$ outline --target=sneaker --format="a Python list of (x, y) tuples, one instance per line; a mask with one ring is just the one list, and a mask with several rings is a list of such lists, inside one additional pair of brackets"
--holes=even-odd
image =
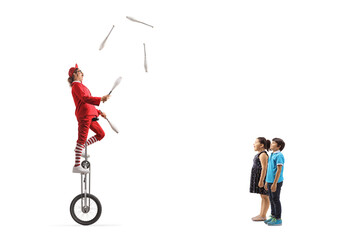
[(272, 215), (269, 216), (271, 217), (263, 222), (266, 224), (272, 221), (273, 217)]
[(87, 169), (83, 168), (80, 164), (79, 166), (73, 167), (73, 173), (89, 173), (89, 169)]
[(281, 226), (282, 224), (282, 220), (280, 219), (273, 218), (273, 220), (267, 223), (269, 227), (270, 226)]

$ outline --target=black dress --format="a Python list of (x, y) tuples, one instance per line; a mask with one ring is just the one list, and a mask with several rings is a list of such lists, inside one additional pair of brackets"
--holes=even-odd
[[(258, 185), (260, 178), (262, 169), (260, 160), (259, 158), (260, 154), (265, 153), (267, 156), (266, 150), (255, 155), (253, 162), (253, 165), (251, 173), (250, 186), (250, 192), (252, 193), (256, 193), (266, 195), (268, 195), (268, 191), (265, 190), (263, 186), (261, 189)], [(265, 177), (264, 179), (264, 185), (265, 183)]]

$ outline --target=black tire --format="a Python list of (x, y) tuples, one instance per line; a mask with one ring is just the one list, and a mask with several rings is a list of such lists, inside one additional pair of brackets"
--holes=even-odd
[[(91, 199), (90, 200), (90, 208), (89, 212), (86, 213), (82, 212), (81, 206), (81, 202), (84, 197), (85, 194), (78, 194), (72, 201), (70, 205), (70, 213), (73, 219), (78, 223), (82, 225), (90, 225), (96, 222), (100, 217), (102, 211), (102, 207), (100, 202), (94, 195), (88, 194), (87, 193), (87, 198)], [(91, 218), (88, 220), (80, 219), (78, 215), (79, 215), (79, 213), (83, 215), (84, 216), (88, 216), (85, 218)], [(94, 205), (95, 202), (96, 208)], [(80, 203), (80, 207), (78, 206)], [(90, 214), (91, 211), (91, 216)]]

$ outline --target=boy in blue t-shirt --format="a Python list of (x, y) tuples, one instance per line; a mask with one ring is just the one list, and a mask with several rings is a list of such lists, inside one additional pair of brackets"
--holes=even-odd
[(273, 138), (270, 148), (273, 151), (270, 156), (268, 160), (268, 164), (266, 178), (265, 188), (266, 190), (270, 189), (269, 193), (269, 197), (271, 206), (271, 215), (269, 219), (264, 222), (270, 226), (278, 226), (282, 225), (281, 214), (280, 192), (283, 183), (284, 157), (281, 151), (285, 148), (285, 143), (282, 139), (278, 138)]

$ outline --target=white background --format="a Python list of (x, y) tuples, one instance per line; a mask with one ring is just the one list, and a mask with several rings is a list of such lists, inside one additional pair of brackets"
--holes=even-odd
[[(2, 115), (1, 121), (0, 214), (0, 239), (32, 237), (39, 239), (74, 239), (82, 237), (89, 239), (239, 239), (341, 237), (348, 238), (356, 233), (358, 218), (359, 121), (359, 97), (358, 90), (360, 55), (360, 3), (356, 1), (226, 1), (104, 1), (0, 1), (0, 51)], [(76, 62), (83, 71), (85, 84), (95, 97), (106, 95), (119, 75), (124, 77), (109, 101), (99, 107), (120, 130), (119, 134), (114, 133), (104, 119), (99, 121), (106, 133), (105, 138), (89, 148), (92, 166), (92, 193), (99, 198), (103, 206), (102, 216), (96, 224), (86, 227), (76, 224), (69, 215), (69, 203), (80, 191), (80, 177), (72, 173), (77, 129), (74, 104), (67, 81), (67, 72)], [(282, 137), (286, 143), (285, 150), (284, 183), (281, 195), (283, 210), (283, 227), (273, 228), (250, 221), (260, 211), (260, 196), (249, 193), (249, 180), (254, 153), (252, 144), (260, 135), (267, 138)], [(143, 65), (143, 43), (146, 44), (149, 73), (145, 73)], [(127, 15), (156, 26), (152, 28), (127, 20)], [(114, 29), (102, 51), (97, 50), (113, 25)]]

